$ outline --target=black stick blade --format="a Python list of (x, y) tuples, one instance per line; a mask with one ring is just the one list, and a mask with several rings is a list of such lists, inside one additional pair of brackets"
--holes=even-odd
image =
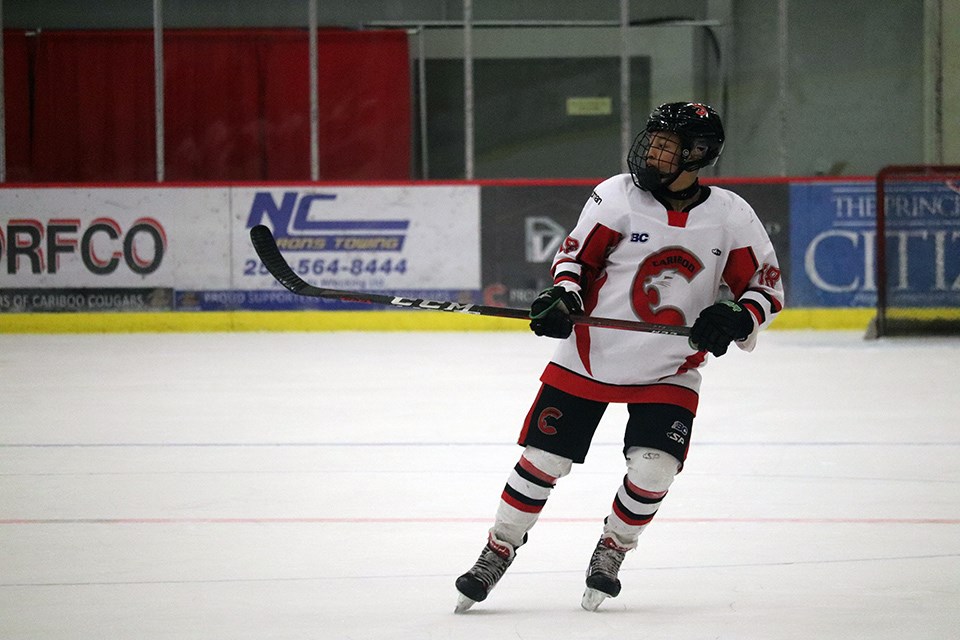
[(294, 272), (283, 257), (269, 228), (264, 225), (257, 225), (250, 229), (251, 240), (255, 250), (263, 263), (276, 280), (293, 293), (298, 294), (309, 285)]

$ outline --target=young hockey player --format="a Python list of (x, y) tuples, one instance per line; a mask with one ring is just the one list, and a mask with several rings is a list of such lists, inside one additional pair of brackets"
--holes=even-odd
[[(587, 567), (586, 588), (580, 605), (595, 611), (605, 597), (616, 597), (622, 587), (617, 575), (626, 552), (637, 547), (638, 537), (653, 517), (688, 454), (703, 366), (709, 353), (720, 357), (732, 342), (745, 351), (754, 349), (758, 331), (768, 325), (784, 304), (777, 258), (763, 226), (748, 203), (730, 191), (699, 184), (698, 170), (715, 163), (723, 148), (724, 133), (720, 117), (710, 106), (696, 103), (666, 103), (655, 109), (627, 155), (630, 171), (599, 183), (584, 207), (578, 222), (560, 247), (552, 266), (554, 285), (542, 291), (531, 307), (531, 328), (536, 334), (562, 340), (541, 377), (542, 386), (526, 418), (518, 442), (524, 449), (508, 479), (485, 547), (475, 565), (456, 580), (458, 614), (486, 597), (504, 574), (538, 518), (555, 483), (585, 458), (595, 431), (608, 403), (626, 403), (629, 415), (623, 436), (626, 471)], [(690, 338), (572, 325), (572, 312), (674, 325), (692, 325)]]

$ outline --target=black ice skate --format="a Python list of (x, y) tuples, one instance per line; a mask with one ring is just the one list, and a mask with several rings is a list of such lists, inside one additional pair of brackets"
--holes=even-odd
[(454, 613), (462, 613), (468, 610), (473, 604), (484, 600), (503, 575), (512, 562), (515, 556), (515, 551), (510, 545), (497, 541), (491, 536), (475, 564), (469, 571), (457, 578), (456, 587), (460, 593)]
[(589, 611), (595, 611), (606, 597), (616, 597), (621, 589), (621, 584), (618, 578), (618, 573), (627, 549), (620, 546), (610, 537), (600, 539), (591, 557), (587, 571), (586, 588), (581, 601), (582, 608)]

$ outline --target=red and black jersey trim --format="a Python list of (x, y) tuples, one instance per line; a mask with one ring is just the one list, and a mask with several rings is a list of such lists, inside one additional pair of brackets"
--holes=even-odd
[[(767, 318), (767, 314), (764, 308), (758, 301), (747, 298), (747, 299), (741, 298), (738, 302), (752, 312), (759, 324), (763, 324)], [(748, 292), (755, 293), (767, 301), (772, 314), (778, 313), (782, 307), (776, 299), (767, 292), (761, 289), (752, 288), (747, 290)]]
[(750, 292), (756, 293), (765, 299), (769, 304), (771, 311), (775, 314), (782, 310), (782, 306), (776, 298), (763, 289), (751, 288), (747, 290)]
[(562, 270), (563, 263), (571, 262), (570, 258), (563, 257), (556, 261), (553, 268), (554, 279), (555, 285), (564, 280), (576, 282), (585, 291), (590, 289), (595, 281), (602, 273), (608, 254), (623, 238), (622, 234), (601, 224), (597, 223), (589, 232), (572, 260), (581, 266), (579, 276), (571, 272)]
[(763, 324), (766, 318), (766, 314), (761, 305), (756, 302), (756, 301), (748, 299), (741, 299), (739, 302), (741, 306), (746, 308), (751, 311), (757, 320), (758, 324)]
[(760, 266), (752, 247), (747, 246), (731, 250), (723, 271), (723, 278), (737, 299), (743, 295)]
[(646, 403), (669, 404), (680, 406), (695, 414), (698, 406), (699, 396), (696, 391), (679, 385), (663, 383), (643, 384), (634, 385), (606, 383), (580, 374), (550, 361), (539, 379), (544, 383), (576, 396), (593, 401), (621, 403)]

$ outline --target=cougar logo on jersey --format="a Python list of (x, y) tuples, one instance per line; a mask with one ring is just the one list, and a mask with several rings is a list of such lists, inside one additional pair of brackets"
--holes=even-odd
[(680, 247), (668, 247), (646, 258), (640, 266), (634, 281), (633, 290), (633, 305), (638, 317), (647, 322), (676, 325), (687, 324), (682, 310), (671, 304), (671, 300), (678, 300), (684, 297), (679, 290), (685, 287), (703, 268), (702, 264), (692, 253)]

